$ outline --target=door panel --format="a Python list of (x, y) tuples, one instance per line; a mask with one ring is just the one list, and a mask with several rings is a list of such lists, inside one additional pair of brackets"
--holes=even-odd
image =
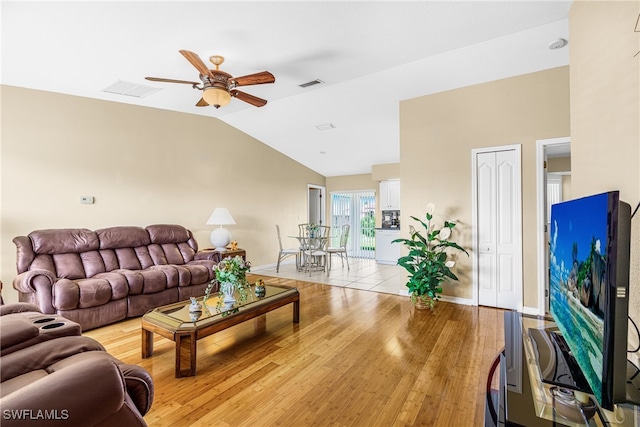
[(479, 253), (478, 258), (479, 304), (481, 305), (492, 306), (497, 306), (497, 296), (496, 287), (494, 282), (496, 275), (494, 269), (496, 264), (495, 259), (495, 254), (491, 253)]
[(480, 305), (496, 306), (497, 301), (495, 276), (496, 254), (495, 228), (496, 224), (496, 186), (495, 157), (494, 153), (480, 153), (478, 157), (477, 183), (478, 187), (478, 264), (479, 286), (479, 301)]
[(519, 225), (521, 212), (520, 203), (520, 165), (518, 156), (515, 149), (476, 153), (476, 179), (477, 191), (476, 198), (477, 226), (478, 304), (510, 309), (518, 309), (521, 304), (521, 290), (522, 284), (519, 259), (521, 251), (520, 237), (521, 229)]

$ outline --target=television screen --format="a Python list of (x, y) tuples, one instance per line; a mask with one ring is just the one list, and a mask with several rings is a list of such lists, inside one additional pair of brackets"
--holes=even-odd
[(623, 400), (626, 381), (627, 305), (629, 265), (630, 206), (619, 201), (617, 192), (610, 192), (552, 205), (551, 215), (549, 272), (550, 294), (550, 311), (571, 353), (600, 405), (607, 409), (612, 409), (613, 404)]

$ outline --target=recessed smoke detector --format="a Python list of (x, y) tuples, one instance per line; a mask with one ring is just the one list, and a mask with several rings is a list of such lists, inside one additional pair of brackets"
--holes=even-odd
[(562, 38), (558, 38), (550, 43), (548, 47), (550, 50), (554, 50), (563, 48), (564, 47), (568, 44), (567, 40)]
[(161, 88), (157, 88), (140, 84), (118, 80), (103, 90), (103, 92), (129, 96), (143, 98), (156, 92), (161, 90)]
[(327, 123), (325, 124), (317, 125), (316, 128), (320, 131), (325, 131), (330, 130), (335, 128), (337, 127), (333, 124), (331, 123)]
[(305, 88), (316, 85), (324, 83), (325, 82), (319, 79), (316, 79), (309, 82), (304, 83), (299, 85), (299, 87)]

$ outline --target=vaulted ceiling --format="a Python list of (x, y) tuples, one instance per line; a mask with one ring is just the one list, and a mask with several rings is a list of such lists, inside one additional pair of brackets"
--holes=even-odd
[[(373, 164), (399, 162), (399, 101), (455, 88), (561, 66), (568, 64), (568, 48), (553, 50), (548, 48), (553, 39), (568, 38), (568, 12), (571, 1), (484, 1), (374, 1), (287, 1), (207, 1), (139, 1), (117, 2), (1, 1), (2, 84), (201, 115), (220, 119), (325, 176), (369, 173)], [(188, 85), (146, 81), (145, 75), (197, 82), (199, 73), (180, 53), (181, 48), (197, 53), (206, 63), (212, 54), (226, 57), (221, 69), (236, 77), (266, 70), (276, 75), (275, 84), (242, 87), (243, 91), (268, 100), (268, 104), (260, 109), (235, 99), (221, 109), (194, 106), (203, 94)], [(119, 81), (155, 90), (143, 97), (104, 92), (106, 88)], [(323, 83), (304, 88), (299, 85), (318, 79)]]

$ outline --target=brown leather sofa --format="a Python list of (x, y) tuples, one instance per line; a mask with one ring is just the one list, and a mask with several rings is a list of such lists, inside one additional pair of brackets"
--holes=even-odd
[[(108, 354), (98, 342), (90, 338), (79, 335), (79, 328), (64, 329), (64, 324), (50, 329), (59, 329), (58, 333), (52, 334), (42, 329), (48, 322), (36, 323), (39, 319), (48, 317), (37, 311), (37, 307), (21, 304), (2, 306), (0, 345), (2, 349), (0, 379), (1, 426), (42, 425), (97, 426), (146, 426), (143, 416), (150, 410), (154, 395), (154, 385), (149, 373), (141, 367), (124, 363)], [(58, 316), (56, 323), (74, 323)]]
[(34, 304), (45, 314), (57, 314), (80, 324), (84, 331), (127, 318), (141, 315), (152, 308), (203, 295), (206, 287), (215, 276), (213, 269), (216, 263), (210, 256), (198, 252), (198, 246), (190, 231), (179, 225), (158, 224), (144, 228), (132, 226), (111, 227), (93, 231), (86, 229), (50, 229), (33, 231), (27, 236), (19, 236), (13, 239), (17, 249), (17, 276), (12, 284), (19, 293), (19, 301)]

